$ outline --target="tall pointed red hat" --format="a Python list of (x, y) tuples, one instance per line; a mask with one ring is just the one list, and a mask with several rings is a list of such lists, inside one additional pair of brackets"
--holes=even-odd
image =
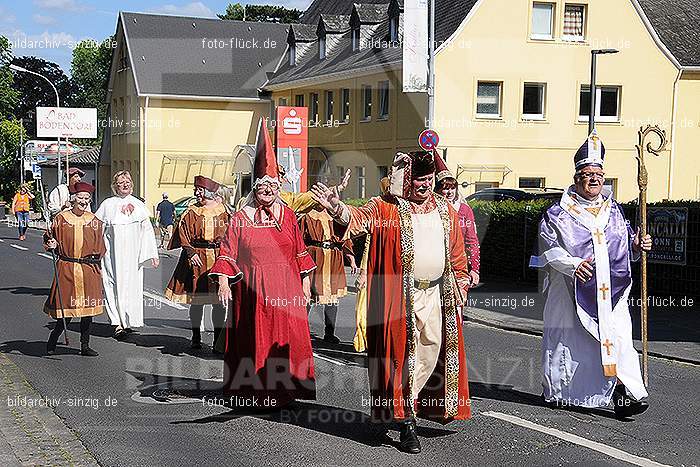
[(260, 118), (256, 141), (256, 154), (254, 164), (254, 185), (263, 182), (271, 182), (280, 184), (278, 170), (278, 166), (273, 146), (268, 132), (266, 126), (266, 119)]
[(442, 158), (436, 150), (433, 150), (435, 164), (436, 182), (440, 182), (446, 178), (455, 178), (449, 170), (446, 164)]

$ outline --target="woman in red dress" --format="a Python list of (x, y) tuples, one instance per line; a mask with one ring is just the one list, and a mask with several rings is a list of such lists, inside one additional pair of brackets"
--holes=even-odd
[(220, 253), (209, 274), (219, 277), (219, 298), (226, 308), (232, 302), (227, 324), (224, 360), (224, 391), (231, 396), (231, 405), (253, 408), (272, 409), (283, 406), (295, 399), (315, 399), (315, 383), (313, 359), (306, 305), (310, 297), (310, 281), (308, 273), (316, 267), (306, 249), (294, 212), (283, 204), (279, 198), (280, 184), (269, 138), (264, 130), (266, 147), (260, 148), (260, 132), (258, 139), (259, 152), (255, 162), (256, 181), (252, 192), (243, 208), (235, 213), (220, 248)]

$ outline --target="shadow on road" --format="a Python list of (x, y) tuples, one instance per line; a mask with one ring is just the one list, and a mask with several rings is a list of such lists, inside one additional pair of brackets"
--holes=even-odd
[[(17, 340), (0, 343), (0, 352), (10, 354), (15, 353), (19, 353), (26, 356), (39, 357), (47, 357), (46, 341), (34, 341)], [(63, 345), (63, 338), (60, 338), (54, 356), (69, 355), (79, 355), (79, 348), (67, 347)], [(74, 342), (78, 342), (77, 338)], [(71, 340), (71, 345), (74, 343)]]
[(48, 296), (51, 289), (42, 287), (41, 288), (25, 287), (20, 287), (6, 287), (0, 288), (0, 291), (9, 291), (11, 294), (18, 295)]
[(613, 411), (600, 408), (587, 408), (572, 406), (567, 406), (566, 408), (556, 409), (544, 402), (542, 396), (515, 390), (513, 386), (475, 382), (469, 382), (470, 397), (472, 400), (485, 399), (496, 400), (505, 402), (509, 402), (536, 407), (541, 407), (590, 415), (595, 415), (605, 418), (616, 419)]

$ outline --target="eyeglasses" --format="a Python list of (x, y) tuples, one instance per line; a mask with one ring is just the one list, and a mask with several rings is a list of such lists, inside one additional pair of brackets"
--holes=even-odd
[(605, 174), (603, 173), (583, 172), (579, 174), (579, 176), (585, 179), (589, 179), (596, 178), (602, 180), (604, 180), (605, 176)]

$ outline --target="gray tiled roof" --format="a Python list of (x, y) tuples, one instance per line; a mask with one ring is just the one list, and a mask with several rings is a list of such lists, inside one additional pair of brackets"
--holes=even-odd
[(324, 28), (327, 33), (341, 33), (346, 31), (349, 29), (350, 25), (349, 26), (350, 15), (321, 14), (321, 20), (323, 23)]
[(132, 65), (140, 94), (190, 95), (224, 97), (258, 97), (257, 89), (266, 81), (266, 72), (274, 70), (286, 47), (288, 25), (273, 23), (248, 22), (135, 13), (122, 13), (123, 25), (133, 61)]
[[(319, 61), (317, 46), (306, 50), (304, 56), (297, 56), (297, 66), (290, 67), (287, 59), (271, 78), (267, 85), (274, 85), (297, 80), (319, 77), (333, 73), (365, 69), (374, 66), (382, 67), (401, 62), (402, 56), (402, 46), (361, 50), (353, 53), (350, 44), (350, 33), (345, 33), (341, 42), (333, 45), (334, 55)], [(439, 45), (453, 34), (478, 0), (436, 0), (436, 45)], [(308, 22), (317, 21), (322, 17), (325, 23), (327, 15), (347, 15), (352, 12), (354, 3), (347, 0), (315, 0), (304, 14), (301, 21)], [(371, 31), (374, 40), (386, 40), (388, 36), (388, 6), (391, 0), (362, 0), (362, 8), (373, 7), (384, 12), (384, 20), (364, 33)], [(362, 36), (363, 42), (368, 38)]]
[(696, 0), (639, 0), (640, 5), (660, 39), (682, 66), (700, 66), (700, 2)]
[(316, 30), (317, 32), (317, 24), (299, 24), (291, 24), (290, 27), (294, 35), (296, 41), (302, 42), (315, 41), (317, 38)]
[(381, 4), (373, 4), (363, 3), (357, 4), (356, 2), (355, 7), (360, 22), (364, 24), (375, 24), (383, 21), (387, 19), (389, 3)]

